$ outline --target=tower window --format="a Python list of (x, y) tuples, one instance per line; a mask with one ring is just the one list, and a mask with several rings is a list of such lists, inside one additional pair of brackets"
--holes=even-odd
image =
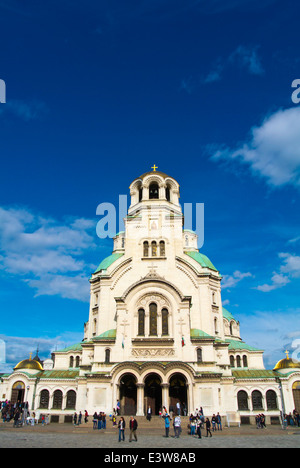
[(149, 255), (149, 244), (146, 240), (143, 245), (143, 255), (144, 257), (148, 257)]
[(158, 199), (159, 197), (159, 188), (157, 183), (152, 183), (149, 188), (149, 199)]
[(145, 334), (145, 313), (144, 309), (139, 309), (138, 314), (138, 335), (140, 336), (144, 336)]
[(170, 201), (170, 189), (168, 186), (166, 189), (166, 198), (169, 203)]
[(157, 336), (157, 306), (155, 303), (151, 303), (153, 304), (150, 304), (150, 336)]
[(157, 255), (157, 245), (155, 241), (153, 241), (151, 245), (152, 251), (152, 257), (156, 257)]
[(163, 309), (162, 312), (162, 334), (163, 336), (167, 336), (169, 333), (169, 326), (168, 321), (169, 313), (167, 309)]
[(159, 245), (160, 249), (160, 256), (163, 257), (165, 256), (165, 243), (164, 241), (160, 241)]

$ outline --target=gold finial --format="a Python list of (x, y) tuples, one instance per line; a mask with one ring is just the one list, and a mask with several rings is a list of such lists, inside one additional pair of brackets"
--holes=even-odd
[(153, 172), (156, 172), (156, 168), (157, 170), (158, 168), (154, 163), (154, 166), (150, 168), (153, 169)]
[(291, 359), (289, 357), (289, 352), (287, 349), (285, 353), (287, 357), (287, 359)]
[(29, 359), (31, 362), (32, 358), (32, 355), (33, 353), (31, 351)]

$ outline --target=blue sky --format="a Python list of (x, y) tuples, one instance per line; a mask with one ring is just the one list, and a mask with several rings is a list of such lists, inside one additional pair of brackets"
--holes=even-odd
[(96, 235), (96, 207), (103, 201), (117, 204), (119, 194), (127, 194), (131, 181), (154, 164), (178, 180), (181, 186), (181, 203), (205, 203), (205, 242), (203, 249), (223, 275), (223, 302), (240, 321), (243, 340), (265, 350), (265, 366), (271, 368), (282, 356), (287, 347), (292, 353), (300, 336), (299, 301), (300, 271), (299, 195), (300, 179), (300, 106), (292, 102), (292, 81), (300, 79), (299, 30), (295, 2), (268, 0), (175, 0), (43, 1), (0, 0), (0, 78), (6, 82), (6, 104), (0, 104), (0, 299), (1, 321), (0, 338), (6, 342), (7, 362), (0, 370), (9, 369), (39, 345), (41, 357), (48, 357), (51, 351), (83, 339), (83, 323), (88, 319), (89, 274), (112, 249), (111, 240), (100, 241)]

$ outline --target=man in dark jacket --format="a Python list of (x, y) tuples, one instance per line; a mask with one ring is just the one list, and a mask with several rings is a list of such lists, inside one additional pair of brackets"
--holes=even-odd
[(134, 436), (136, 442), (138, 440), (137, 437), (136, 433), (138, 426), (138, 424), (135, 418), (132, 416), (130, 420), (130, 435), (129, 442), (132, 442), (132, 436)]

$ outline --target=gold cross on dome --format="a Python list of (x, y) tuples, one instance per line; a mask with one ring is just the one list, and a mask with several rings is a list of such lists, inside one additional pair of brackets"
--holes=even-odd
[(285, 353), (287, 357), (287, 359), (289, 359), (289, 352), (287, 349)]
[(154, 166), (150, 168), (153, 169), (153, 172), (156, 172), (156, 168), (157, 170), (158, 168), (154, 163)]

